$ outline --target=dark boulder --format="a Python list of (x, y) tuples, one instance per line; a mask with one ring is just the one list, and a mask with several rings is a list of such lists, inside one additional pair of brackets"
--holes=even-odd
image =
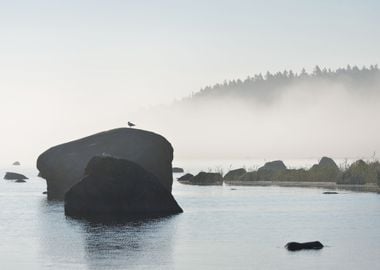
[(64, 194), (83, 177), (84, 171), (86, 166), (92, 157), (97, 156), (112, 156), (133, 161), (149, 172), (153, 174), (162, 186), (171, 192), (173, 178), (172, 175), (172, 169), (173, 149), (170, 143), (162, 136), (154, 133), (138, 129), (124, 128), (120, 128), (103, 132), (53, 147), (43, 153), (38, 157), (37, 164), (41, 177), (45, 178), (47, 182), (48, 199), (63, 199)]
[(235, 169), (230, 171), (224, 176), (224, 180), (227, 181), (232, 181), (239, 180), (239, 178), (243, 175), (247, 173), (247, 171), (243, 168), (238, 168), (240, 169)]
[(247, 172), (244, 174), (240, 176), (238, 180), (241, 181), (258, 181), (258, 175), (257, 171), (250, 171), (252, 172)]
[(265, 165), (259, 168), (257, 172), (259, 181), (274, 181), (279, 174), (287, 169), (284, 163), (280, 160), (275, 160), (277, 161), (273, 161), (265, 163)]
[(160, 182), (157, 177), (137, 164), (131, 161), (109, 157), (95, 157), (91, 159), (86, 168), (84, 178), (78, 183), (73, 186), (65, 195), (65, 214), (74, 217), (86, 217), (90, 218), (105, 217), (118, 217), (123, 218), (163, 216), (183, 212), (175, 200), (170, 191), (165, 188)]
[(196, 175), (197, 176), (192, 177), (189, 181), (190, 184), (199, 185), (222, 185), (223, 183), (223, 178), (221, 174), (219, 173), (205, 172), (201, 172)]
[(180, 182), (183, 181), (188, 181), (195, 176), (189, 173), (186, 174), (176, 179)]
[(12, 172), (6, 172), (6, 173), (4, 177), (5, 180), (24, 180), (28, 179), (27, 177), (21, 174)]
[(315, 241), (311, 242), (300, 243), (296, 242), (290, 242), (285, 245), (286, 248), (290, 251), (309, 250), (318, 250), (323, 248), (325, 246), (318, 241)]
[(309, 181), (318, 182), (336, 182), (339, 176), (340, 176), (340, 172), (339, 168), (333, 159), (326, 157), (322, 157), (322, 158), (318, 164), (313, 165), (311, 169), (309, 171)]
[(172, 170), (173, 173), (184, 173), (184, 169), (179, 167), (173, 167)]
[(375, 166), (371, 166), (362, 160), (358, 160), (352, 164), (351, 165), (347, 170), (343, 172), (342, 177), (336, 182), (339, 184), (345, 184), (362, 185), (368, 183), (376, 183), (377, 181), (377, 174)]
[(328, 194), (333, 195), (334, 194), (338, 194), (338, 192), (328, 191), (322, 193), (324, 194)]
[(21, 165), (22, 164), (18, 161), (16, 161), (12, 163), (12, 165), (17, 166)]

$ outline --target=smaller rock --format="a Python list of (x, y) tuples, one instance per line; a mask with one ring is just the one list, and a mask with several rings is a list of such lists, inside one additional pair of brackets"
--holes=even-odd
[(274, 161), (268, 162), (263, 165), (265, 166), (260, 167), (258, 170), (258, 172), (264, 171), (277, 172), (286, 170), (287, 168), (284, 163), (284, 162), (280, 160), (276, 160)]
[(15, 161), (15, 163), (14, 161), (12, 165), (17, 166), (21, 165), (22, 164), (18, 161)]
[(44, 191), (42, 194), (46, 195), (47, 193), (47, 191)]
[(312, 242), (299, 243), (297, 242), (290, 242), (285, 245), (286, 248), (290, 251), (294, 251), (305, 250), (312, 250), (310, 249), (318, 250), (323, 248), (325, 246), (318, 241), (314, 241)]
[(222, 185), (223, 183), (223, 178), (221, 174), (220, 173), (204, 172), (200, 172), (200, 173), (190, 179), (189, 182), (190, 184), (199, 185)]
[(308, 180), (314, 182), (336, 182), (337, 180), (341, 175), (339, 168), (334, 161), (334, 160), (328, 157), (322, 157), (318, 164), (313, 165), (308, 172)]
[(323, 192), (323, 194), (338, 194), (338, 192), (326, 191), (327, 192)]
[(172, 170), (173, 173), (184, 173), (184, 169), (179, 167), (173, 167)]
[(268, 162), (263, 166), (259, 168), (257, 172), (258, 174), (258, 180), (261, 181), (274, 181), (278, 176), (278, 175), (287, 170), (287, 169), (283, 161), (279, 160), (275, 160), (275, 161)]
[(183, 181), (188, 181), (195, 176), (189, 173), (186, 174), (176, 179), (180, 182)]
[(224, 180), (226, 181), (230, 181), (239, 180), (239, 178), (247, 172), (244, 168), (238, 168), (240, 169), (235, 169), (230, 171), (224, 176)]
[(10, 172), (6, 172), (6, 173), (4, 177), (5, 180), (23, 180), (28, 179), (27, 177), (21, 174)]

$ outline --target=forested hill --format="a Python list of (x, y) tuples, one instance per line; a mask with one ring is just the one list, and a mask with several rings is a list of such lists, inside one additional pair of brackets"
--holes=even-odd
[(226, 97), (235, 97), (246, 101), (271, 102), (291, 89), (295, 87), (302, 88), (302, 91), (319, 91), (318, 88), (340, 87), (348, 91), (363, 95), (376, 93), (380, 93), (380, 71), (377, 65), (372, 65), (369, 67), (358, 68), (357, 66), (342, 68), (334, 70), (323, 68), (316, 66), (312, 73), (307, 73), (304, 68), (299, 74), (292, 71), (285, 71), (272, 74), (268, 72), (264, 75), (258, 74), (243, 80), (240, 79), (227, 81), (206, 87), (186, 98), (182, 100), (186, 102), (216, 99)]

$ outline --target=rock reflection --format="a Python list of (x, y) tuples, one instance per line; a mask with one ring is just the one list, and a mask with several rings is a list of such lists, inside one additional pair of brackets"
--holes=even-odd
[(69, 269), (132, 269), (141, 267), (171, 269), (173, 262), (172, 256), (173, 252), (173, 240), (175, 233), (177, 216), (164, 217), (151, 219), (127, 220), (81, 220), (64, 217), (63, 202), (55, 202), (44, 200), (41, 205), (38, 222), (41, 233), (39, 241), (41, 250), (38, 254), (43, 254), (39, 259), (46, 269), (53, 265)]
[(119, 221), (114, 222), (82, 221), (85, 237), (85, 248), (87, 264), (90, 269), (120, 269), (131, 268), (143, 265), (154, 267), (168, 265), (172, 265), (172, 242), (175, 226), (175, 215), (170, 217), (161, 218), (138, 220)]

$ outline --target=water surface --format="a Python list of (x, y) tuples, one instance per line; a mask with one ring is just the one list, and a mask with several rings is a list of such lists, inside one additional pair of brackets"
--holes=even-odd
[[(371, 193), (359, 193), (344, 191), (337, 195), (322, 195), (323, 189), (264, 187), (191, 186), (175, 183), (173, 187), (174, 196), (185, 212), (179, 215), (158, 219), (108, 224), (104, 224), (72, 219), (64, 216), (62, 203), (48, 202), (42, 192), (46, 190), (45, 181), (37, 177), (33, 177), (26, 183), (0, 180), (0, 236), (0, 269), (194, 269), (299, 269), (306, 266), (310, 269), (376, 269), (380, 264), (380, 195)], [(318, 251), (289, 252), (282, 247), (289, 241), (313, 241), (317, 239), (328, 247)], [(31, 176), (38, 174), (35, 170), (21, 167), (17, 170)], [(3, 176), (5, 169), (0, 171)]]

